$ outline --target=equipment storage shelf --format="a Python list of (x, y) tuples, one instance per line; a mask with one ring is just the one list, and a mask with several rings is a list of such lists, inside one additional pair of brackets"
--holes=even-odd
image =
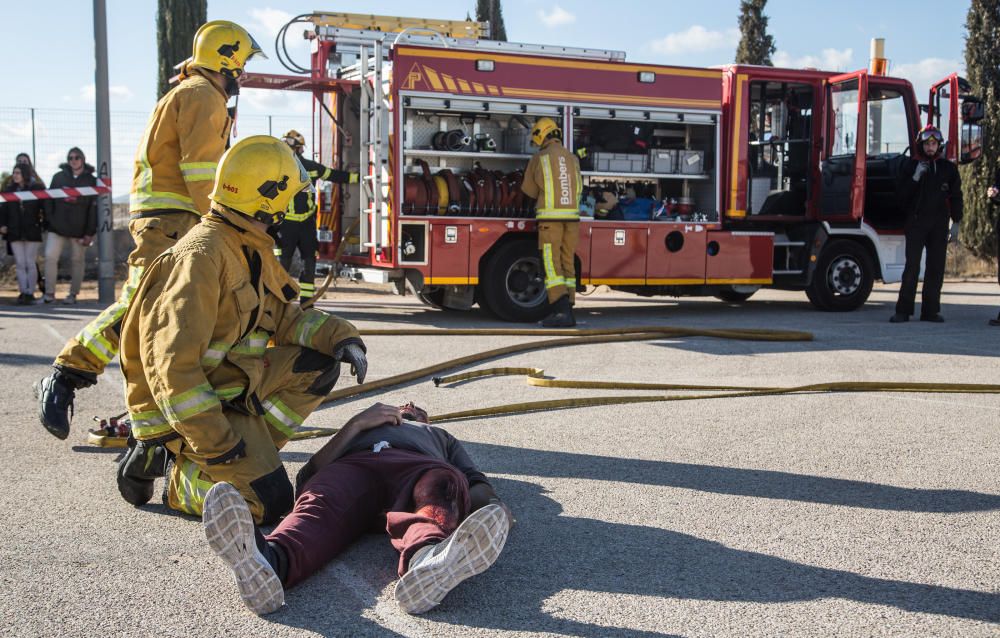
[(519, 160), (525, 162), (531, 159), (531, 154), (506, 153), (490, 152), (486, 151), (480, 152), (444, 151), (429, 149), (404, 149), (404, 156), (408, 157), (413, 156), (433, 158), (482, 159), (500, 159)]
[(626, 109), (586, 105), (570, 106), (571, 132), (567, 141), (581, 160), (581, 170), (584, 181), (584, 210), (592, 206), (597, 218), (615, 218), (627, 221), (664, 221), (712, 223), (720, 219), (718, 185), (720, 146), (719, 112), (706, 111)]
[(711, 178), (710, 174), (690, 175), (685, 175), (669, 173), (621, 173), (594, 171), (581, 171), (582, 177), (633, 180), (657, 180), (661, 179), (680, 180), (707, 180)]

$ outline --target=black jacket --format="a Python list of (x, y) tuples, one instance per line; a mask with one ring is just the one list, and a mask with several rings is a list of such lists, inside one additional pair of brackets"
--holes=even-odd
[[(340, 184), (349, 183), (350, 172), (332, 169), (310, 159), (299, 156), (300, 161), (307, 172), (310, 180), (314, 186), (319, 179)], [(292, 206), (293, 218), (287, 221), (295, 221), (294, 216), (306, 216), (315, 212), (316, 206), (315, 194), (305, 191), (301, 191), (295, 195)]]
[[(7, 226), (6, 237), (7, 241), (41, 241), (44, 221), (44, 208), (41, 200), (30, 200), (26, 201), (3, 202), (0, 206), (0, 227)], [(12, 181), (3, 192), (11, 192), (19, 190), (41, 190), (45, 188), (43, 184), (37, 183), (31, 183), (25, 188), (19, 189)]]
[(963, 202), (960, 176), (957, 167), (951, 162), (940, 157), (934, 161), (926, 160), (930, 166), (918, 182), (913, 181), (913, 176), (921, 160), (917, 159), (910, 159), (902, 166), (897, 183), (897, 193), (903, 207), (907, 212), (907, 223), (927, 227), (937, 224), (947, 225), (948, 218), (957, 223), (961, 221), (963, 216)]
[[(82, 196), (49, 200), (45, 200), (45, 209), (48, 226), (48, 230), (62, 236), (76, 238), (95, 235), (97, 230), (97, 196)], [(74, 176), (68, 164), (61, 164), (61, 171), (53, 176), (50, 188), (54, 189), (70, 187), (75, 188), (97, 186), (93, 166), (85, 163), (83, 172), (79, 176)]]

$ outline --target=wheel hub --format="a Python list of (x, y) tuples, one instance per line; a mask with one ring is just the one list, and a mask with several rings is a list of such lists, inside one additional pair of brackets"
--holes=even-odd
[(829, 271), (829, 280), (831, 289), (841, 295), (847, 295), (854, 294), (860, 287), (862, 279), (862, 274), (860, 266), (856, 261), (848, 257), (839, 257), (832, 262)]
[(537, 305), (545, 293), (544, 284), (540, 268), (540, 264), (537, 258), (530, 258), (526, 257), (518, 260), (508, 270), (505, 280), (508, 296), (515, 304), (526, 307), (531, 307)]

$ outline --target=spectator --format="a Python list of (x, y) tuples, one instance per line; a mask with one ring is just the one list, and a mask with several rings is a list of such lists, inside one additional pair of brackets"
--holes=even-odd
[[(1000, 201), (1000, 173), (998, 170), (994, 184), (989, 187), (987, 191), (987, 196), (992, 206), (996, 206)], [(998, 282), (1000, 282), (1000, 218), (994, 217), (994, 229), (996, 236), (996, 244), (998, 252)], [(1000, 326), (1000, 313), (997, 318), (989, 320), (989, 325), (994, 326)]]
[[(14, 254), (19, 288), (20, 293), (17, 300), (18, 305), (34, 303), (34, 289), (37, 284), (37, 253), (42, 240), (43, 208), (41, 202), (37, 200), (26, 201), (4, 202), (0, 211), (0, 234), (4, 234)], [(31, 180), (32, 169), (29, 165), (17, 164), (12, 171), (10, 183), (2, 191), (9, 192), (44, 189), (44, 185)]]
[[(97, 201), (95, 196), (82, 196), (57, 199), (44, 201), (48, 230), (45, 249), (45, 286), (44, 303), (54, 302), (59, 260), (65, 246), (69, 244), (71, 257), (71, 281), (70, 294), (62, 301), (67, 304), (75, 304), (82, 285), (86, 247), (91, 244), (97, 229)], [(67, 162), (60, 166), (61, 171), (53, 176), (50, 188), (55, 189), (67, 187), (75, 188), (96, 186), (94, 167), (86, 163), (84, 154), (78, 147), (72, 147), (67, 154)]]
[[(31, 158), (28, 154), (23, 152), (17, 154), (15, 160), (15, 165), (27, 165), (30, 170), (30, 180), (39, 183), (43, 183), (43, 181), (38, 175), (34, 168)], [(4, 181), (0, 188), (6, 188), (11, 182), (11, 176), (8, 176)]]

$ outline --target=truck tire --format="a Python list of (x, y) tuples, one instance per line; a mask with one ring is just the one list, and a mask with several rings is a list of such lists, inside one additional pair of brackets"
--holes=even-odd
[(875, 268), (873, 260), (868, 251), (862, 244), (849, 240), (841, 239), (830, 242), (821, 252), (812, 281), (806, 291), (808, 299), (817, 308), (824, 311), (840, 312), (855, 310), (863, 305), (871, 293), (875, 276)]
[[(749, 291), (743, 290), (737, 290), (731, 287), (717, 291), (714, 295), (716, 298), (729, 303), (745, 303), (759, 288)], [(740, 288), (745, 288), (744, 286), (740, 286)]]
[(444, 304), (444, 289), (440, 287), (432, 286), (430, 287), (426, 287), (416, 294), (417, 298), (423, 303), (428, 306), (443, 310), (449, 309)]
[(503, 245), (490, 256), (480, 273), (480, 300), (490, 312), (502, 320), (514, 322), (534, 322), (547, 315), (549, 311), (541, 261), (536, 245), (530, 241), (514, 241)]

